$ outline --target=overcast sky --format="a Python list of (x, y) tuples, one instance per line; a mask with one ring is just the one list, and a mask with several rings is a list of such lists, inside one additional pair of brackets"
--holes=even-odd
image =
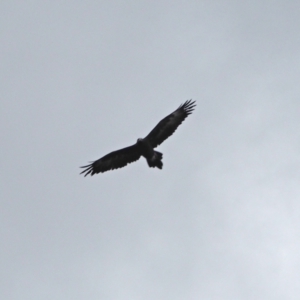
[[(219, 300), (300, 299), (300, 162), (299, 158), (300, 104), (300, 1), (217, 1), (212, 0), (184, 1), (4, 1), (0, 3), (0, 127), (1, 140), (0, 223), (0, 298), (7, 300), (97, 300)], [(79, 176), (79, 167), (114, 150), (131, 145), (140, 137), (145, 137), (158, 122), (188, 99), (197, 100), (197, 107), (172, 136), (157, 149), (163, 153), (163, 170), (149, 169), (144, 158), (124, 168), (90, 177)]]

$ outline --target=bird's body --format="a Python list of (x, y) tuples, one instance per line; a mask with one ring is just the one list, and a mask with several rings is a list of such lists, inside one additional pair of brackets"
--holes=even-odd
[(161, 160), (162, 160), (162, 153), (159, 152), (154, 150), (151, 145), (149, 141), (147, 139), (143, 139), (139, 138), (137, 141), (137, 144), (140, 149), (141, 153), (141, 154), (147, 161), (149, 167), (156, 167), (160, 169), (162, 169), (162, 166), (163, 164)]
[(149, 167), (162, 169), (163, 164), (162, 161), (162, 153), (154, 150), (154, 149), (170, 136), (174, 133), (177, 128), (189, 114), (191, 114), (195, 106), (195, 101), (188, 100), (172, 113), (160, 121), (156, 126), (144, 139), (140, 138), (137, 140), (136, 144), (110, 153), (88, 165), (81, 167), (85, 169), (81, 172), (86, 176), (89, 174), (92, 175), (123, 167), (137, 160), (142, 156), (146, 159)]

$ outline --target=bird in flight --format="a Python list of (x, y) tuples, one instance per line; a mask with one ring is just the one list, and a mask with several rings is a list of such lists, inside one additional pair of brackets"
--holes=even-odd
[(174, 112), (170, 114), (160, 121), (148, 135), (143, 139), (139, 138), (135, 144), (130, 146), (110, 153), (97, 160), (85, 166), (81, 166), (85, 169), (79, 174), (84, 174), (84, 176), (102, 173), (107, 171), (124, 167), (128, 164), (138, 160), (142, 155), (146, 160), (149, 167), (162, 169), (163, 164), (162, 161), (163, 153), (153, 150), (174, 133), (177, 128), (194, 109), (196, 105), (195, 101), (187, 100), (184, 104), (180, 105)]

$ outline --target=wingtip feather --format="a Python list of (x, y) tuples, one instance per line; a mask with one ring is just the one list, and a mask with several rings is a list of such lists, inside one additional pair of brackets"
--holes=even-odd
[(92, 164), (88, 164), (90, 165), (82, 166), (79, 168), (86, 168), (81, 172), (80, 173), (80, 174), (84, 174), (84, 178), (85, 177), (90, 174), (91, 174), (92, 177), (94, 173), (93, 172), (93, 168)]
[(188, 100), (184, 103), (180, 105), (179, 109), (183, 109), (186, 113), (187, 115), (191, 114), (194, 110), (196, 106), (196, 101), (192, 101), (192, 99)]

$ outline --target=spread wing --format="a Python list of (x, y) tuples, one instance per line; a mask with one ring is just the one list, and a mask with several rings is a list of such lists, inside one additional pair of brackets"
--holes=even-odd
[(187, 100), (184, 104), (180, 105), (179, 108), (169, 115), (160, 121), (152, 131), (147, 135), (145, 139), (147, 139), (150, 143), (153, 148), (157, 147), (159, 145), (176, 131), (177, 127), (182, 123), (189, 114), (191, 114), (194, 109), (195, 105), (196, 107), (195, 101), (189, 100)]
[(141, 155), (140, 151), (137, 145), (135, 145), (137, 144), (130, 146), (110, 153), (86, 166), (82, 166), (81, 168), (85, 168), (80, 174), (84, 173), (84, 176), (87, 176), (89, 173), (92, 177), (95, 174), (102, 172), (101, 173), (111, 170), (121, 168), (139, 159)]

